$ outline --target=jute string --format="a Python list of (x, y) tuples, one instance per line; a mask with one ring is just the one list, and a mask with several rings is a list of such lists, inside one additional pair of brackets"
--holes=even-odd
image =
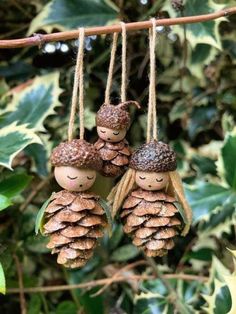
[(110, 95), (112, 83), (114, 68), (116, 51), (117, 49), (117, 45), (118, 33), (114, 33), (113, 36), (112, 45), (111, 50), (109, 67), (107, 80), (105, 92), (105, 104), (109, 104), (110, 102)]
[[(85, 32), (84, 28), (80, 28), (79, 31), (79, 46), (76, 61), (74, 79), (73, 89), (72, 93), (71, 108), (69, 123), (68, 130), (68, 141), (72, 141), (73, 139), (74, 126), (76, 111), (77, 111), (78, 97), (79, 99), (79, 108), (80, 130), (80, 139), (84, 139), (84, 91), (83, 74), (83, 70), (84, 48), (84, 42)], [(78, 90), (79, 92), (79, 98), (78, 95)]]
[(152, 23), (152, 27), (149, 31), (149, 39), (150, 61), (150, 77), (149, 90), (148, 109), (147, 124), (147, 128), (146, 141), (148, 142), (152, 139), (158, 140), (157, 139), (157, 122), (156, 101), (156, 59), (155, 55), (156, 41), (156, 30), (155, 19), (151, 19)]
[[(126, 62), (127, 56), (127, 36), (126, 27), (124, 22), (121, 22), (122, 31), (121, 33), (122, 37), (122, 41), (121, 72), (121, 91), (120, 89), (121, 97), (121, 102), (125, 102), (126, 100), (127, 75), (127, 66)], [(104, 103), (106, 104), (110, 103), (110, 98), (113, 76), (115, 61), (117, 47), (118, 37), (118, 33), (114, 33), (112, 43), (111, 50), (109, 67), (107, 80), (105, 92), (105, 98)]]
[(121, 84), (121, 102), (125, 102), (126, 100), (126, 95), (127, 77), (127, 37), (126, 26), (124, 22), (120, 22), (122, 29), (121, 35), (122, 35), (122, 65)]

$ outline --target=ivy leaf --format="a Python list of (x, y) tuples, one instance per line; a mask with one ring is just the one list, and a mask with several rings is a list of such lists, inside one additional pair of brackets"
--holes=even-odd
[(29, 129), (28, 129), (26, 125), (19, 125), (18, 126), (16, 122), (13, 122), (13, 123), (1, 129), (0, 130), (0, 165), (1, 165), (10, 169), (12, 169), (11, 166), (13, 160), (15, 156), (27, 146), (33, 143), (36, 143), (41, 144), (41, 141), (39, 137), (35, 134), (33, 130)]
[(1, 211), (3, 210), (11, 205), (12, 205), (12, 203), (9, 198), (5, 196), (0, 194), (0, 211)]
[(128, 261), (129, 260), (136, 257), (140, 252), (136, 247), (131, 244), (126, 244), (128, 245), (124, 245), (118, 248), (112, 253), (111, 258), (113, 261), (120, 262)]
[(39, 29), (43, 29), (47, 32), (51, 32), (54, 27), (60, 30), (71, 29), (75, 29), (79, 27), (96, 26), (104, 25), (111, 21), (116, 19), (117, 17), (118, 8), (109, 0), (89, 0), (91, 1), (83, 0), (52, 0), (46, 5), (36, 18), (32, 21), (29, 29), (28, 34), (29, 35), (33, 33)]
[(185, 190), (187, 199), (193, 211), (193, 219), (195, 223), (202, 219), (206, 219), (217, 206), (221, 206), (230, 196), (232, 192), (230, 190), (219, 185), (198, 181), (195, 185), (191, 186), (189, 185), (185, 185)]
[(0, 293), (5, 295), (6, 291), (6, 284), (5, 277), (2, 265), (0, 262)]
[(13, 99), (4, 111), (2, 111), (3, 119), (1, 119), (0, 126), (2, 127), (7, 125), (15, 121), (20, 122), (17, 124), (27, 124), (29, 128), (33, 128), (37, 131), (44, 131), (43, 123), (46, 117), (50, 115), (55, 113), (54, 108), (60, 105), (58, 98), (62, 90), (60, 89), (59, 84), (59, 72), (54, 72), (49, 74), (41, 76), (36, 77), (31, 85), (27, 87), (19, 92), (13, 94)]

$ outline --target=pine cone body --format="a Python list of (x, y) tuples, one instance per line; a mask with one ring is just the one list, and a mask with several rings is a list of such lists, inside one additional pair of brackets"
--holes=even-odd
[(138, 188), (129, 195), (124, 203), (121, 215), (124, 225), (124, 232), (130, 235), (133, 239), (133, 244), (138, 247), (144, 250), (147, 256), (153, 257), (158, 256), (162, 256), (168, 253), (168, 251), (174, 247), (174, 238), (178, 233), (181, 228), (181, 220), (177, 216), (178, 210), (174, 204), (176, 200), (162, 191), (148, 191)]
[(128, 166), (131, 153), (128, 142), (125, 139), (117, 143), (113, 143), (107, 142), (99, 138), (95, 144), (94, 145), (100, 154), (101, 157), (103, 161), (103, 165), (101, 173), (105, 176), (112, 177), (122, 175), (126, 169), (126, 166)]
[(52, 200), (45, 210), (45, 215), (44, 234), (50, 236), (50, 240), (46, 247), (52, 250), (52, 254), (58, 253), (57, 262), (69, 268), (76, 268), (84, 266), (93, 255), (93, 251), (97, 244), (99, 238), (103, 236), (103, 229), (106, 225), (106, 219), (104, 209), (98, 204), (99, 197), (94, 194), (86, 192), (71, 192), (64, 190), (54, 194)]

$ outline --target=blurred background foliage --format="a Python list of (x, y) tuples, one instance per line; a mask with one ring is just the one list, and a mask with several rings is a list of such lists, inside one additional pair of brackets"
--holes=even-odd
[[(185, 238), (180, 238), (168, 257), (146, 260), (123, 234), (119, 220), (114, 221), (112, 238), (107, 235), (86, 267), (80, 270), (69, 271), (61, 268), (45, 246), (47, 239), (34, 234), (35, 218), (40, 207), (52, 192), (59, 189), (52, 176), (48, 159), (51, 149), (66, 137), (75, 59), (78, 41), (72, 41), (43, 44), (39, 47), (0, 50), (0, 57), (0, 223), (0, 292), (7, 294), (0, 296), (0, 312), (5, 314), (16, 313), (47, 314), (102, 313), (214, 313), (219, 314), (236, 313), (236, 274), (235, 270), (236, 248), (235, 210), (236, 198), (236, 131), (235, 127), (236, 107), (236, 16), (213, 21), (183, 26), (157, 27), (158, 38), (157, 49), (157, 105), (160, 139), (169, 142), (178, 154), (178, 168), (184, 180), (188, 199), (193, 209), (194, 219), (190, 234)], [(204, 1), (186, 0), (182, 8), (175, 10), (170, 3), (182, 1), (156, 0), (68, 0), (20, 0), (0, 0), (0, 16), (1, 22), (0, 39), (24, 37), (37, 32), (41, 33), (75, 28), (81, 26), (103, 25), (121, 20), (127, 22), (144, 20), (154, 16), (160, 18), (208, 13), (235, 4), (235, 0), (208, 0)], [(138, 112), (132, 112), (133, 122), (127, 138), (134, 148), (145, 141), (145, 125), (147, 109), (149, 60), (147, 31), (128, 33), (128, 69), (129, 77), (128, 98), (139, 101), (143, 108)], [(95, 113), (103, 102), (110, 50), (111, 36), (86, 37), (85, 76), (86, 119), (86, 138), (91, 142), (96, 141)], [(19, 287), (21, 276), (25, 287), (69, 285), (114, 276), (148, 276), (150, 280), (116, 282), (99, 292), (99, 287), (49, 292), (25, 293), (25, 303), (13, 289)], [(112, 95), (114, 102), (119, 102), (120, 75), (121, 69), (119, 46), (117, 57)], [(95, 186), (95, 191), (105, 197), (114, 183), (112, 180), (99, 177)]]

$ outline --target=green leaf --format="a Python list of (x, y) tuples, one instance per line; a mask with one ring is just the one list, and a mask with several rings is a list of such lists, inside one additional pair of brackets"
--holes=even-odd
[(12, 203), (10, 199), (4, 195), (1, 195), (0, 193), (0, 211), (1, 211), (10, 206), (11, 204), (12, 206)]
[(2, 265), (0, 262), (0, 293), (5, 295), (6, 291), (6, 284), (5, 277)]
[(122, 246), (117, 249), (112, 253), (111, 258), (113, 261), (120, 262), (128, 261), (129, 260), (136, 257), (140, 252), (136, 247), (131, 244), (127, 244)]
[(43, 76), (36, 77), (31, 85), (19, 92), (13, 94), (13, 99), (4, 111), (2, 111), (3, 118), (0, 122), (0, 127), (6, 126), (11, 123), (16, 121), (20, 122), (17, 124), (27, 124), (29, 128), (33, 128), (37, 131), (44, 131), (43, 121), (50, 115), (55, 114), (54, 108), (60, 105), (60, 103), (58, 99), (61, 92), (62, 91), (59, 86), (59, 72), (54, 72)]
[(233, 132), (228, 134), (227, 135), (225, 139), (224, 146), (222, 147), (221, 154), (221, 160), (223, 164), (223, 173), (226, 181), (235, 191), (236, 189), (236, 127)]
[(213, 125), (218, 117), (217, 109), (215, 105), (210, 105), (206, 106), (194, 107), (194, 108), (191, 114), (191, 117), (188, 124), (188, 132), (191, 139), (194, 139), (199, 132), (205, 130), (203, 131), (210, 129)]
[(77, 312), (77, 306), (71, 301), (64, 301), (60, 303), (57, 307), (55, 314), (76, 314)]
[(48, 167), (49, 154), (48, 147), (46, 147), (47, 142), (46, 144), (44, 141), (45, 145), (33, 144), (29, 146), (25, 149), (26, 154), (30, 156), (33, 160), (33, 164), (32, 171), (35, 171), (40, 176), (46, 177), (49, 174)]
[(51, 200), (52, 196), (53, 197), (53, 193), (50, 198), (44, 202), (37, 215), (35, 223), (35, 230), (36, 236), (40, 230), (41, 234), (43, 234), (43, 223), (44, 213), (46, 208)]
[(185, 224), (188, 224), (188, 221), (184, 210), (182, 206), (179, 202), (174, 202), (174, 204), (177, 208)]
[(47, 32), (51, 32), (54, 27), (61, 30), (70, 29), (75, 29), (79, 27), (96, 26), (104, 25), (116, 19), (118, 9), (111, 1), (107, 0), (69, 0), (71, 1), (63, 0), (52, 0), (47, 4), (36, 18), (32, 21), (29, 29), (28, 34), (29, 35), (33, 33), (39, 29), (43, 29)]
[(37, 143), (41, 144), (41, 141), (39, 137), (30, 129), (28, 129), (26, 125), (18, 125), (14, 122), (5, 127), (0, 129), (0, 165), (1, 165), (10, 169), (11, 169), (11, 165), (13, 160), (15, 156), (27, 146), (33, 143)]
[(187, 199), (193, 211), (193, 219), (195, 223), (202, 219), (206, 219), (217, 206), (221, 206), (231, 195), (231, 191), (221, 186), (203, 182), (198, 181), (195, 186), (185, 185), (185, 190)]
[(40, 296), (36, 294), (32, 294), (30, 300), (28, 307), (28, 309), (27, 313), (30, 314), (37, 314), (41, 313), (41, 309), (42, 303)]
[(99, 203), (104, 210), (105, 211), (108, 223), (108, 228), (109, 234), (111, 237), (112, 231), (112, 222), (111, 211), (110, 207), (104, 199), (100, 198), (99, 201)]
[(9, 198), (11, 198), (21, 193), (27, 186), (31, 180), (32, 178), (33, 177), (23, 173), (20, 174), (14, 174), (12, 175), (0, 182), (0, 193), (5, 196)]

